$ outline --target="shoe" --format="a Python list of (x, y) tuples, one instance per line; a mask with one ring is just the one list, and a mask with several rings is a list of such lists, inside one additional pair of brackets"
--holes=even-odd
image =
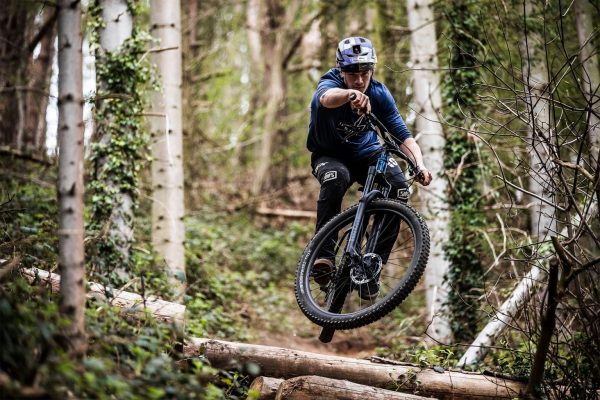
[(359, 297), (364, 300), (371, 301), (375, 299), (379, 294), (380, 285), (379, 285), (378, 278), (365, 283), (358, 286)]
[(328, 259), (324, 258), (319, 258), (314, 262), (313, 267), (311, 274), (317, 284), (321, 285), (321, 288), (326, 287), (331, 280), (335, 267), (332, 261)]

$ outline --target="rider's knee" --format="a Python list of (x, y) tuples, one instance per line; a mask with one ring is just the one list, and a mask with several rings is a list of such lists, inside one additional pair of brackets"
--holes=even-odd
[(337, 169), (324, 172), (320, 177), (321, 191), (319, 201), (341, 201), (347, 190), (350, 185), (350, 175), (348, 171), (343, 169)]
[(408, 202), (410, 195), (410, 190), (407, 188), (396, 188), (394, 189), (396, 193), (395, 198), (401, 202), (406, 203)]

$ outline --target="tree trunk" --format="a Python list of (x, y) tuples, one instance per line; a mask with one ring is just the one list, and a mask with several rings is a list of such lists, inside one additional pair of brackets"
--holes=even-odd
[(163, 92), (154, 92), (152, 104), (153, 113), (165, 116), (151, 118), (153, 143), (152, 150), (153, 157), (152, 168), (153, 195), (152, 220), (152, 241), (155, 248), (165, 261), (169, 269), (170, 280), (178, 299), (182, 299), (185, 291), (185, 265), (184, 242), (185, 238), (184, 217), (184, 192), (182, 130), (182, 97), (181, 93), (182, 55), (180, 0), (153, 0), (151, 6), (151, 31), (155, 38), (159, 39), (159, 46), (164, 49), (153, 54), (153, 60), (158, 67)]
[(536, 349), (527, 387), (525, 393), (525, 398), (533, 400), (542, 398), (544, 392), (541, 390), (545, 369), (545, 364), (556, 323), (556, 310), (559, 302), (558, 287), (558, 282), (559, 266), (557, 257), (553, 257), (549, 262), (549, 275), (545, 302), (546, 308), (542, 306), (540, 310), (540, 334), (536, 345)]
[[(0, 15), (0, 73), (0, 145), (9, 146), (13, 149), (29, 153), (42, 153), (45, 147), (45, 113), (49, 95), (48, 90), (51, 73), (56, 35), (56, 9), (51, 5), (19, 0), (7, 0), (2, 3), (3, 11)], [(40, 14), (44, 17), (39, 19), (35, 16)]]
[(438, 72), (437, 41), (431, 0), (409, 0), (407, 4), (409, 27), (411, 31), (411, 67), (413, 71), (413, 103), (417, 114), (416, 129), (420, 136), (419, 142), (422, 149), (425, 164), (436, 176), (428, 188), (424, 188), (419, 192), (425, 206), (425, 216), (432, 235), (429, 265), (425, 272), (426, 301), (431, 321), (427, 331), (428, 337), (435, 342), (449, 343), (451, 337), (451, 331), (447, 313), (442, 313), (442, 305), (447, 302), (448, 285), (444, 283), (444, 278), (449, 268), (449, 263), (445, 256), (443, 247), (448, 241), (449, 212), (446, 198), (447, 184), (441, 173), (443, 169), (445, 140), (442, 127), (437, 116), (441, 106), (440, 78)]
[(265, 190), (281, 188), (283, 183), (281, 177), (288, 173), (283, 162), (284, 169), (275, 172), (275, 157), (282, 157), (281, 149), (285, 149), (286, 135), (281, 126), (281, 119), (286, 113), (286, 78), (284, 74), (284, 53), (285, 35), (282, 31), (286, 29), (285, 10), (280, 0), (272, 0), (260, 4), (259, 11), (261, 48), (263, 53), (262, 61), (264, 69), (263, 99), (265, 106), (265, 114), (262, 129), (262, 136), (259, 146), (258, 162), (251, 192), (256, 195)]
[(75, 354), (81, 356), (85, 354), (87, 347), (84, 319), (85, 303), (84, 229), (83, 180), (83, 155), (84, 143), (82, 65), (81, 3), (68, 0), (58, 0), (58, 30), (59, 34), (58, 49), (58, 101), (59, 107), (58, 130), (59, 156), (58, 196), (59, 204), (59, 267), (62, 277), (60, 291), (60, 312), (71, 321), (64, 331), (71, 351)]
[[(133, 242), (134, 200), (130, 191), (124, 188), (122, 182), (116, 176), (111, 163), (115, 163), (109, 156), (103, 155), (95, 158), (94, 166), (93, 179), (99, 181), (98, 185), (107, 188), (106, 192), (111, 194), (110, 210), (95, 206), (93, 210), (92, 220), (102, 225), (103, 232), (107, 228), (110, 239), (114, 246), (109, 251), (111, 256), (104, 254), (99, 257), (115, 259), (108, 262), (105, 268), (100, 268), (100, 274), (107, 276), (115, 269), (122, 272), (128, 269), (131, 243)], [(133, 20), (129, 12), (126, 0), (98, 0), (99, 5), (102, 9), (102, 19), (105, 25), (99, 32), (100, 46), (96, 55), (96, 64), (105, 62), (104, 57), (121, 52), (123, 43), (132, 36)], [(117, 95), (127, 95), (127, 93), (112, 93), (110, 83), (110, 76), (104, 79), (97, 73), (97, 84), (98, 92), (109, 98), (96, 101), (97, 113), (105, 114), (105, 120), (96, 124), (96, 133), (100, 147), (114, 148), (118, 133), (113, 130), (115, 126), (125, 131), (131, 128), (118, 125), (117, 115), (103, 111), (110, 106), (109, 102), (122, 101), (111, 97)], [(123, 154), (118, 154), (123, 158), (123, 165), (132, 162)]]
[(310, 400), (314, 399), (327, 400), (362, 400), (366, 399), (373, 400), (424, 400), (426, 397), (392, 391), (365, 385), (358, 384), (344, 380), (339, 380), (315, 376), (301, 376), (284, 381), (280, 384), (275, 400)]
[(579, 57), (582, 67), (581, 71), (583, 91), (587, 102), (588, 112), (587, 129), (590, 145), (590, 157), (593, 168), (597, 168), (600, 149), (600, 104), (599, 100), (600, 72), (600, 66), (598, 61), (597, 48), (594, 47), (594, 34), (593, 21), (594, 11), (588, 0), (574, 0), (576, 24), (580, 48)]
[[(544, 39), (539, 32), (526, 30), (525, 35), (521, 43), (521, 50), (523, 62), (523, 80), (525, 84), (524, 91), (529, 120), (528, 131), (528, 147), (530, 176), (529, 185), (530, 192), (550, 203), (554, 203), (554, 194), (552, 190), (552, 181), (554, 173), (554, 165), (551, 161), (554, 153), (552, 150), (553, 142), (550, 116), (551, 106), (547, 99), (549, 95), (548, 84), (548, 72), (545, 57)], [(556, 232), (555, 207), (537, 198), (532, 198), (533, 206), (530, 212), (530, 224), (532, 236), (544, 241), (548, 233)], [(531, 0), (527, 0), (525, 8), (526, 18), (542, 18)]]
[(285, 379), (306, 375), (316, 375), (336, 379), (345, 379), (355, 383), (383, 388), (390, 387), (407, 392), (418, 391), (420, 395), (431, 395), (444, 399), (510, 399), (518, 396), (526, 386), (520, 382), (490, 376), (450, 371), (439, 373), (429, 369), (422, 369), (413, 365), (391, 365), (350, 358), (325, 355), (281, 348), (204, 339), (192, 338), (184, 347), (184, 353), (190, 357), (196, 357), (202, 354), (215, 368), (229, 368), (233, 366), (250, 362), (258, 365), (262, 375)]
[(545, 270), (535, 265), (523, 279), (519, 283), (513, 291), (511, 295), (491, 317), (489, 322), (476, 338), (458, 362), (456, 367), (463, 368), (470, 366), (474, 366), (480, 363), (496, 340), (504, 330), (518, 314), (536, 292), (539, 287), (547, 278), (547, 274)]
[(308, 76), (310, 80), (316, 84), (320, 77), (321, 61), (319, 57), (320, 55), (320, 49), (322, 44), (321, 29), (322, 19), (320, 18), (312, 22), (309, 30), (302, 40), (302, 58), (305, 63), (308, 59), (311, 63), (302, 66), (308, 68)]
[(250, 386), (249, 391), (253, 393), (259, 397), (253, 397), (249, 396), (247, 400), (274, 400), (277, 394), (278, 389), (280, 385), (284, 380), (282, 379), (267, 377), (260, 376), (260, 377), (255, 378)]
[(55, 53), (56, 27), (56, 10), (46, 6), (43, 11), (43, 21), (36, 35), (41, 35), (39, 42), (39, 54), (32, 55), (28, 68), (28, 90), (25, 96), (25, 112), (23, 150), (27, 152), (32, 152), (38, 154), (43, 154), (45, 149), (46, 133), (46, 111), (48, 104), (50, 83), (52, 74), (52, 66)]

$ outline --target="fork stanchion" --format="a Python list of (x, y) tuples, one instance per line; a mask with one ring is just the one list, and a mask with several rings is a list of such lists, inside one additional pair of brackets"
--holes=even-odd
[(332, 328), (323, 327), (319, 336), (319, 340), (324, 343), (330, 343), (332, 339), (336, 330)]

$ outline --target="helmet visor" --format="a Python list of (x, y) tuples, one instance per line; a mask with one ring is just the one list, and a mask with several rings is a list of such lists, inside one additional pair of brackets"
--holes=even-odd
[(374, 69), (374, 63), (355, 63), (357, 64), (353, 64), (340, 66), (341, 71), (346, 72), (362, 72), (372, 70)]

